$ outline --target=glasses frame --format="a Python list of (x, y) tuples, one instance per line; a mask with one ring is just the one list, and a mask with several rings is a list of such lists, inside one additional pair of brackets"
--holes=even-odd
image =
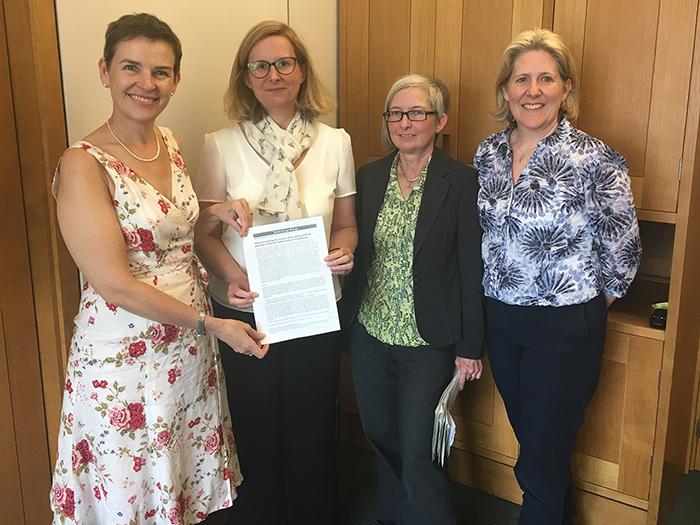
[[(287, 57), (281, 57), (272, 62), (264, 60), (257, 60), (246, 64), (246, 68), (249, 74), (254, 78), (259, 79), (263, 79), (270, 75), (273, 66), (278, 74), (285, 76), (292, 74), (296, 70), (299, 60), (295, 57), (289, 56)], [(287, 72), (283, 72), (278, 68), (277, 63), (282, 60), (290, 60), (294, 63), (291, 71)], [(262, 76), (258, 76), (254, 73), (252, 68), (256, 64), (260, 64), (265, 62), (268, 66), (266, 73)]]
[[(419, 109), (413, 109), (408, 111), (392, 110), (385, 111), (382, 115), (385, 121), (394, 123), (401, 122), (405, 116), (409, 121), (416, 122), (421, 122), (427, 120), (429, 115), (435, 115), (438, 113), (435, 111), (427, 111)], [(410, 114), (416, 112), (420, 112), (425, 114), (425, 118), (417, 119), (411, 118)], [(389, 120), (390, 113), (401, 113), (401, 117), (397, 120)]]

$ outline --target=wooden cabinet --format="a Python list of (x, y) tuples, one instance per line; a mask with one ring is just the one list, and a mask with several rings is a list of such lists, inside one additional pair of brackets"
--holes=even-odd
[(696, 0), (681, 0), (673, 2), (650, 0), (644, 2), (596, 0), (556, 0), (553, 29), (562, 36), (573, 51), (580, 77), (581, 113), (577, 126), (618, 149), (628, 161), (638, 209), (676, 214), (679, 180), (683, 150), (698, 4)]
[(640, 216), (674, 223), (683, 158), (698, 0), (681, 0), (677, 2), (645, 1), (570, 0), (519, 2), (504, 0), (347, 0), (340, 3), (341, 30), (340, 121), (351, 135), (358, 167), (386, 153), (380, 142), (381, 117), (386, 93), (395, 79), (408, 72), (424, 72), (442, 78), (450, 89), (452, 104), (444, 134), (446, 151), (463, 161), (470, 164), (477, 145), (486, 135), (503, 127), (490, 116), (494, 105), (494, 83), (504, 47), (520, 31), (538, 26), (551, 27), (562, 35), (574, 54), (580, 85), (581, 115), (576, 125), (619, 150), (629, 163), (637, 209), (652, 212)]
[[(409, 72), (424, 72), (444, 79), (453, 98), (441, 146), (452, 156), (470, 164), (477, 144), (488, 134), (504, 126), (490, 118), (495, 105), (494, 84), (503, 49), (518, 32), (539, 26), (551, 28), (562, 35), (573, 53), (579, 75), (581, 115), (574, 125), (614, 146), (628, 160), (637, 209), (642, 228), (643, 263), (628, 296), (611, 307), (601, 380), (579, 436), (572, 466), (584, 524), (615, 522), (650, 525), (663, 522), (674, 500), (680, 475), (690, 467), (694, 408), (688, 401), (696, 396), (700, 299), (700, 163), (700, 37), (699, 0), (658, 1), (546, 0), (524, 2), (512, 0), (340, 0), (339, 123), (351, 133), (357, 166), (386, 154), (380, 144), (381, 114), (387, 90), (396, 77)], [(455, 412), (459, 432), (450, 462), (452, 478), (517, 502), (521, 494), (511, 471), (517, 457), (517, 445), (489, 373), (459, 398)], [(669, 299), (667, 328), (659, 331), (647, 326), (651, 303)], [(346, 380), (341, 403), (349, 436), (362, 435), (349, 401), (353, 395)]]

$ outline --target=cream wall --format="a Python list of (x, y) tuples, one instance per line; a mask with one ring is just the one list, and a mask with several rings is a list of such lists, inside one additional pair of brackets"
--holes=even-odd
[[(104, 122), (111, 113), (111, 103), (108, 92), (99, 81), (97, 65), (104, 43), (104, 32), (108, 23), (126, 13), (145, 11), (154, 14), (169, 24), (181, 40), (183, 49), (182, 79), (175, 96), (159, 119), (159, 124), (172, 128), (182, 141), (185, 159), (191, 172), (195, 173), (204, 133), (223, 127), (228, 124), (223, 112), (223, 99), (232, 61), (240, 41), (251, 26), (264, 19), (275, 19), (289, 23), (307, 43), (315, 65), (323, 82), (336, 100), (337, 94), (337, 2), (330, 0), (270, 0), (248, 1), (199, 0), (195, 2), (184, 0), (152, 0), (148, 2), (133, 0), (79, 2), (75, 0), (56, 0), (61, 61), (69, 142), (77, 141)], [(322, 120), (332, 125), (337, 122), (334, 110)]]

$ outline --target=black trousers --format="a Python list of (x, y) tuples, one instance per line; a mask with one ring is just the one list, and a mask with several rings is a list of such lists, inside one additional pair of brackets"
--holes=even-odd
[[(238, 497), (231, 510), (231, 525), (327, 525), (337, 523), (336, 508), (337, 491), (335, 461), (335, 431), (340, 349), (337, 332), (273, 344), (265, 358), (261, 360), (237, 353), (225, 344), (219, 341), (235, 438), (244, 481), (238, 489)], [(219, 317), (234, 318), (254, 325), (253, 315), (223, 307), (214, 302), (214, 312)]]
[(365, 433), (375, 450), (377, 474), (377, 518), (384, 522), (405, 525), (453, 525), (455, 521), (449, 497), (449, 485), (446, 472), (432, 463), (431, 451), (434, 410), (444, 389), (451, 379), (455, 369), (453, 348), (411, 348), (387, 345), (372, 337), (359, 322), (355, 322), (350, 333), (350, 351), (353, 379), (359, 411)]
[(562, 307), (512, 306), (487, 298), (487, 344), (490, 362), (496, 384), (505, 404), (509, 419), (521, 447), (515, 473), (523, 493), (523, 504), (518, 525), (558, 525), (571, 523), (575, 514), (569, 466), (577, 432), (582, 424), (584, 413), (598, 383), (607, 316), (605, 298), (601, 295), (586, 303)]

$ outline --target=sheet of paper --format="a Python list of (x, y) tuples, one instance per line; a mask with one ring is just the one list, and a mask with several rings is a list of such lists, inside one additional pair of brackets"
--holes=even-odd
[(340, 328), (333, 284), (332, 274), (323, 259), (328, 253), (323, 220), (320, 216), (305, 219), (252, 227), (243, 241), (250, 289), (259, 294), (252, 305), (258, 330), (266, 334), (265, 343), (272, 343), (339, 330)]

